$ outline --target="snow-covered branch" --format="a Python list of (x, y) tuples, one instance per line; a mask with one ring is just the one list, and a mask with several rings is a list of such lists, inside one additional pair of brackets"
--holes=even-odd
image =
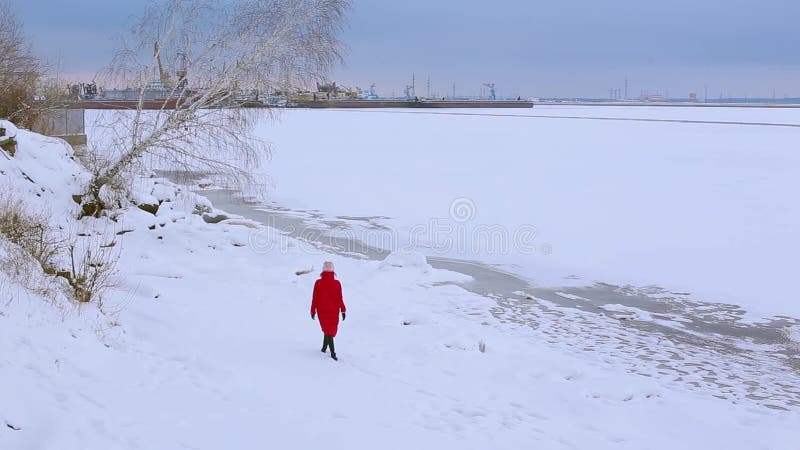
[[(121, 87), (134, 87), (139, 92), (136, 110), (118, 112), (110, 130), (113, 137), (104, 142), (112, 146), (115, 159), (107, 162), (106, 168), (98, 173), (89, 189), (90, 194), (129, 171), (149, 168), (153, 161), (166, 162), (175, 169), (210, 172), (237, 184), (250, 184), (253, 170), (269, 151), (269, 145), (251, 134), (257, 113), (244, 107), (253, 99), (244, 93), (286, 92), (302, 88), (322, 79), (332, 66), (339, 61), (342, 44), (338, 37), (348, 5), (347, 0), (246, 0), (231, 2), (211, 2), (203, 0), (168, 0), (150, 5), (135, 31), (134, 45), (125, 45), (116, 55), (106, 77), (106, 84)], [(155, 88), (164, 94), (155, 109), (147, 94)], [(97, 200), (96, 196), (89, 196), (91, 202)]]

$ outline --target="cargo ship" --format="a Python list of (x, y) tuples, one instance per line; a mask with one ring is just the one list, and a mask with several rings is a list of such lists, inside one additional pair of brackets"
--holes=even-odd
[(154, 79), (141, 88), (110, 89), (106, 90), (99, 89), (95, 82), (72, 85), (68, 88), (73, 99), (70, 105), (71, 108), (82, 109), (138, 109), (155, 110), (166, 109), (170, 110), (179, 108), (181, 103), (200, 92), (188, 88), (187, 54), (183, 53), (178, 54), (178, 68), (175, 73), (175, 80), (165, 69), (161, 61), (158, 42), (154, 42), (154, 56), (157, 62), (157, 71), (154, 75)]
[(183, 87), (176, 87), (157, 81), (149, 82), (142, 90), (133, 88), (102, 90), (97, 87), (95, 83), (81, 83), (77, 85), (70, 86), (70, 91), (74, 99), (70, 104), (70, 108), (95, 109), (138, 109), (141, 104), (142, 109), (177, 109), (181, 102), (187, 98), (187, 94), (192, 95)]
[(296, 108), (457, 108), (461, 109), (470, 108), (530, 108), (534, 105), (532, 100), (523, 100), (520, 96), (516, 99), (497, 99), (495, 83), (483, 83), (489, 90), (488, 98), (459, 98), (454, 96), (447, 98), (420, 98), (415, 95), (414, 80), (412, 84), (405, 86), (405, 95), (401, 98), (381, 98), (375, 92), (375, 84), (371, 84), (369, 91), (342, 89), (335, 83), (317, 84), (317, 92), (295, 96), (286, 106)]

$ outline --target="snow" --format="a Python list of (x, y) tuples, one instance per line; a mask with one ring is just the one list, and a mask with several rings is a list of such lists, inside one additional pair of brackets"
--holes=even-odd
[[(309, 448), (323, 442), (330, 448), (363, 448), (380, 441), (383, 448), (485, 448), (491, 445), (507, 448), (534, 442), (546, 448), (674, 448), (681, 445), (734, 448), (792, 448), (800, 422), (795, 414), (734, 405), (724, 400), (668, 389), (659, 382), (576, 356), (564, 347), (543, 345), (528, 330), (503, 328), (485, 312), (489, 302), (456, 288), (425, 285), (425, 268), (381, 269), (380, 264), (333, 258), (344, 284), (349, 313), (337, 340), (338, 364), (318, 352), (321, 337), (316, 323), (307, 318), (308, 298), (315, 276), (294, 276), (294, 269), (313, 263), (297, 245), (279, 255), (261, 255), (230, 245), (231, 236), (246, 236), (248, 228), (177, 221), (151, 232), (143, 227), (126, 236), (123, 258), (128, 285), (135, 285), (111, 330), (96, 330), (72, 316), (65, 323), (46, 303), (17, 300), (0, 317), (4, 333), (0, 417), (22, 430), (1, 429), (0, 442), (9, 448), (58, 447), (64, 449), (107, 448), (247, 448), (260, 445)], [(487, 343), (484, 354), (478, 350), (480, 341)]]
[[(432, 255), (479, 260), (504, 266), (542, 286), (605, 283), (640, 286), (657, 285), (674, 292), (689, 292), (693, 299), (743, 305), (754, 319), (776, 315), (800, 316), (800, 302), (792, 286), (795, 256), (800, 250), (800, 206), (793, 197), (800, 187), (794, 168), (800, 167), (800, 155), (792, 145), (800, 136), (800, 128), (763, 126), (551, 119), (513, 117), (521, 114), (642, 117), (698, 120), (800, 123), (799, 109), (733, 108), (545, 107), (528, 110), (457, 111), (461, 114), (498, 114), (502, 116), (452, 115), (445, 111), (362, 111), (304, 110), (282, 112), (278, 123), (263, 122), (257, 132), (274, 144), (273, 158), (265, 167), (274, 184), (269, 199), (284, 208), (319, 210), (328, 216), (389, 216), (380, 224), (391, 229), (387, 238), (369, 230), (365, 240), (383, 242), (392, 250), (408, 247)], [(507, 245), (488, 252), (487, 226), (499, 230)], [(473, 211), (466, 221), (453, 220), (451, 209), (459, 204)]]
[(795, 326), (791, 327), (788, 327), (784, 330), (787, 337), (791, 342), (795, 344), (796, 347), (800, 348), (800, 326)]
[[(18, 156), (0, 161), (3, 179), (38, 206), (49, 208), (69, 229), (114, 236), (120, 255), (116, 288), (103, 303), (76, 307), (26, 292), (0, 273), (0, 448), (117, 449), (150, 448), (315, 448), (369, 448), (380, 442), (380, 448), (514, 448), (671, 449), (675, 448), (792, 449), (800, 437), (800, 416), (788, 397), (752, 398), (739, 393), (744, 387), (724, 377), (729, 361), (679, 354), (684, 363), (698, 369), (675, 377), (656, 370), (643, 377), (640, 371), (669, 362), (669, 353), (682, 351), (668, 340), (624, 330), (616, 321), (564, 308), (568, 321), (520, 310), (510, 322), (494, 315), (495, 300), (471, 293), (454, 283), (470, 281), (467, 276), (434, 268), (418, 250), (400, 249), (383, 261), (369, 261), (329, 254), (239, 217), (209, 225), (195, 211), (212, 207), (204, 198), (159, 178), (141, 178), (133, 186), (135, 198), (163, 200), (156, 216), (128, 204), (115, 219), (74, 221), (71, 195), (78, 192), (87, 176), (62, 142), (20, 131)], [(307, 313), (316, 273), (295, 275), (326, 260), (335, 262), (349, 311), (336, 340), (339, 363), (320, 353), (321, 331)], [(392, 189), (420, 200), (423, 214), (441, 193), (424, 190), (430, 181), (414, 175), (415, 190)], [(755, 368), (767, 388), (784, 384), (791, 375), (763, 365)], [(581, 342), (585, 319), (609, 334)], [(479, 217), (492, 217), (492, 203), (475, 198)], [(353, 186), (338, 178), (330, 196), (349, 194)], [(362, 196), (352, 196), (354, 211), (373, 208)], [(386, 196), (392, 207), (409, 201), (402, 197)], [(607, 307), (629, 315), (638, 312), (620, 305)], [(376, 195), (388, 190), (381, 184), (367, 185)], [(389, 183), (402, 178), (382, 170)], [(322, 154), (316, 162), (334, 161), (333, 155)], [(620, 344), (620, 340), (635, 343), (636, 352)], [(323, 188), (325, 177), (311, 178)], [(287, 113), (282, 126), (292, 125)], [(272, 170), (287, 165), (278, 160)]]
[(0, 127), (6, 127), (9, 136), (16, 136), (17, 151), (13, 159), (0, 158), (0, 192), (13, 193), (26, 199), (26, 204), (32, 210), (52, 212), (54, 223), (66, 224), (75, 203), (70, 195), (78, 191), (78, 187), (89, 180), (89, 176), (74, 158), (72, 148), (62, 140), (43, 136), (24, 130), (18, 130), (10, 122), (0, 120)]
[(612, 312), (614, 317), (622, 319), (629, 320), (652, 321), (653, 319), (651, 314), (638, 308), (630, 307), (618, 304), (609, 304), (601, 306), (601, 309)]
[(6, 120), (4, 120), (0, 119), (0, 128), (4, 128), (6, 129), (5, 134), (3, 137), (10, 137), (12, 138), (16, 136), (18, 131), (17, 127), (12, 123)]
[(564, 105), (546, 105), (538, 104), (532, 109), (486, 110), (458, 110), (453, 112), (468, 114), (493, 114), (519, 116), (576, 117), (643, 119), (729, 122), (755, 122), (789, 124), (800, 124), (800, 114), (796, 108), (768, 107), (703, 107), (675, 106), (628, 106)]
[(418, 252), (405, 252), (397, 251), (390, 254), (381, 262), (380, 267), (383, 268), (402, 268), (407, 267), (414, 268), (418, 268), (426, 272), (430, 271), (433, 268), (428, 264), (424, 255)]

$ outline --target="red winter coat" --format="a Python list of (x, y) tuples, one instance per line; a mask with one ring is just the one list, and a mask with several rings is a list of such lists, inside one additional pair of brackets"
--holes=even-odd
[(342, 295), (342, 290), (340, 282), (334, 278), (334, 272), (322, 272), (321, 277), (315, 283), (312, 300), (311, 309), (312, 316), (316, 314), (319, 318), (321, 328), (324, 334), (330, 336), (336, 336), (338, 330), (339, 318), (339, 312), (345, 313), (346, 309)]

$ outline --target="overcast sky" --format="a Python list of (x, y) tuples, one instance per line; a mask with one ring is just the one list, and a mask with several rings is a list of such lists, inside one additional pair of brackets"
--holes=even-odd
[[(477, 94), (483, 82), (495, 82), (502, 95), (604, 97), (612, 87), (623, 90), (626, 75), (629, 80), (629, 96), (637, 96), (642, 90), (665, 91), (672, 97), (684, 97), (694, 91), (702, 98), (707, 87), (709, 97), (728, 96), (800, 96), (800, 0), (502, 0), (484, 1), (462, 0), (354, 0), (344, 38), (349, 47), (345, 66), (336, 70), (332, 77), (342, 84), (367, 87), (374, 82), (382, 95), (399, 94), (415, 72), (418, 94), (425, 95), (429, 76), (432, 93), (451, 93), (454, 82), (459, 95)], [(61, 73), (89, 77), (109, 61), (116, 39), (142, 10), (144, 2), (131, 0), (11, 0), (39, 54), (60, 63)]]

